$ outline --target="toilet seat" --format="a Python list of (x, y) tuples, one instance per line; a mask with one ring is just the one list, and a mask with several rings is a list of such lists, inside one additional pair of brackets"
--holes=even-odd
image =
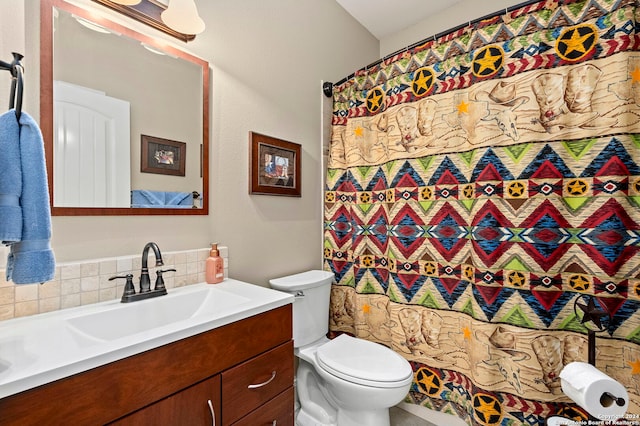
[(413, 372), (409, 363), (401, 356), (385, 346), (372, 342), (342, 334), (329, 342), (318, 347), (316, 353), (316, 359), (319, 366), (329, 373), (347, 381), (367, 386), (385, 388), (397, 387), (411, 381), (413, 377)]

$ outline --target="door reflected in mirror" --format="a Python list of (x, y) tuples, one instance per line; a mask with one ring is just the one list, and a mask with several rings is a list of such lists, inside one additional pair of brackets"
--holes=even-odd
[[(52, 200), (52, 215), (208, 214), (208, 90), (209, 70), (208, 63), (179, 50), (102, 18), (60, 0), (42, 1), (41, 66), (41, 125), (45, 142)], [(99, 26), (90, 30), (87, 21)]]

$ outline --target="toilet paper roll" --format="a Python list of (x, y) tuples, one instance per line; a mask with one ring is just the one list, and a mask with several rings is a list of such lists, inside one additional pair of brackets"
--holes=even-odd
[(562, 391), (576, 403), (590, 414), (600, 420), (615, 420), (621, 417), (626, 413), (629, 402), (628, 394), (624, 386), (599, 370), (593, 365), (582, 362), (573, 362), (566, 365), (560, 373)]

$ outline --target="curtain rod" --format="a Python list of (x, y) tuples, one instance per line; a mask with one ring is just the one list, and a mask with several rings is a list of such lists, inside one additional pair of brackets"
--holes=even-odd
[[(543, 0), (526, 0), (524, 2), (484, 16), (441, 32), (421, 40), (406, 47), (398, 50), (364, 67), (335, 83), (336, 86), (342, 84), (355, 76), (358, 72), (365, 71), (376, 66), (390, 58), (428, 42), (442, 37), (455, 32), (461, 29), (478, 23), (479, 22), (512, 12), (516, 10), (541, 1)], [(334, 84), (326, 82), (323, 86), (323, 90), (326, 96), (331, 96), (331, 89)], [(563, 4), (565, 0), (558, 0), (559, 5)]]

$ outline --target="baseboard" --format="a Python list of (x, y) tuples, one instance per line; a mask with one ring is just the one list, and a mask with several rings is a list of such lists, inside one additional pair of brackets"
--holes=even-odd
[(428, 421), (438, 426), (468, 426), (466, 422), (456, 416), (432, 410), (418, 405), (401, 402), (396, 406), (418, 417)]

